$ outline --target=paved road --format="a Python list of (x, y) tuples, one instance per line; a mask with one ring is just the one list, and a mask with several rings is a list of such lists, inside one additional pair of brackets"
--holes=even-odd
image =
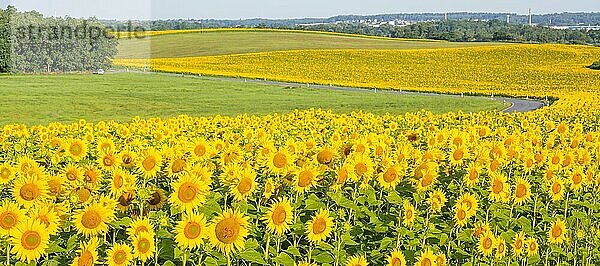
[[(484, 96), (472, 96), (448, 95), (435, 93), (394, 90), (382, 90), (361, 88), (357, 88), (337, 86), (332, 86), (309, 84), (286, 82), (272, 81), (268, 80), (222, 77), (191, 75), (186, 75), (173, 73), (153, 72), (147, 72), (136, 70), (127, 70), (129, 71), (118, 69), (120, 70), (112, 70), (106, 73), (120, 73), (127, 72), (131, 73), (152, 74), (171, 76), (188, 77), (198, 78), (208, 80), (212, 80), (236, 82), (244, 82), (257, 84), (290, 87), (308, 87), (312, 88), (345, 91), (358, 91), (368, 93), (383, 93), (407, 95), (435, 96), (466, 97), (478, 97), (482, 98)], [(493, 99), (506, 102), (512, 105), (502, 111), (508, 113), (520, 112), (520, 113), (533, 111), (541, 108), (545, 106), (543, 102), (535, 100), (517, 98), (501, 97), (493, 97)]]

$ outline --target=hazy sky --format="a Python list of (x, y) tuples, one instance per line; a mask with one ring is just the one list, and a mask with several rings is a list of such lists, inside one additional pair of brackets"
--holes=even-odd
[(600, 0), (446, 0), (293, 0), (145, 0), (0, 0), (0, 5), (4, 6), (10, 4), (21, 10), (37, 10), (47, 15), (68, 15), (74, 17), (87, 17), (94, 16), (100, 18), (123, 19), (191, 18), (239, 19), (244, 18), (287, 18), (326, 17), (343, 14), (355, 14), (359, 15), (393, 13), (438, 12), (470, 11), (507, 12), (525, 14), (530, 7), (536, 13), (577, 12), (581, 11), (590, 12), (600, 12)]

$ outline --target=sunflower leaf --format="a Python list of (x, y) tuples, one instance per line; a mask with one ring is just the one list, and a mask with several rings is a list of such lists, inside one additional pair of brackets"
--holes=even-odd
[(286, 253), (282, 252), (275, 258), (275, 262), (280, 264), (284, 266), (293, 266), (295, 265), (295, 261)]
[(77, 244), (78, 239), (76, 234), (73, 234), (67, 241), (67, 245), (66, 250), (71, 250), (75, 249), (75, 248)]
[(242, 252), (239, 255), (241, 258), (247, 261), (253, 262), (258, 264), (265, 265), (267, 264), (264, 259), (262, 254), (255, 250), (246, 250)]

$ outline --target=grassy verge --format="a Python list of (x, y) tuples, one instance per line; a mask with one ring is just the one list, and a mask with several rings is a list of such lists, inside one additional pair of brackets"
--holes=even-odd
[(28, 125), (43, 124), (54, 122), (74, 122), (80, 119), (91, 121), (108, 120), (127, 121), (134, 116), (148, 117), (166, 117), (186, 114), (195, 116), (251, 114), (260, 115), (276, 112), (285, 113), (297, 109), (322, 108), (344, 113), (361, 110), (381, 114), (387, 113), (398, 114), (424, 109), (439, 113), (461, 110), (465, 112), (499, 109), (507, 107), (503, 103), (482, 98), (442, 96), (400, 95), (384, 92), (362, 92), (301, 88), (288, 88), (239, 82), (207, 80), (196, 78), (146, 74), (121, 73), (100, 76), (85, 74), (45, 75), (23, 75), (3, 76), (0, 80), (0, 114), (0, 124), (17, 123), (24, 123)]

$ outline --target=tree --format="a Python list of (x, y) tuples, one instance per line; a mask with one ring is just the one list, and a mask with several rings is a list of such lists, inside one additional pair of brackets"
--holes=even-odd
[(90, 71), (110, 67), (112, 58), (117, 52), (117, 40), (108, 34), (104, 25), (93, 18), (87, 20), (71, 18), (44, 18), (42, 14), (33, 12), (14, 12), (11, 16), (11, 37), (12, 61), (12, 72), (57, 72)]

